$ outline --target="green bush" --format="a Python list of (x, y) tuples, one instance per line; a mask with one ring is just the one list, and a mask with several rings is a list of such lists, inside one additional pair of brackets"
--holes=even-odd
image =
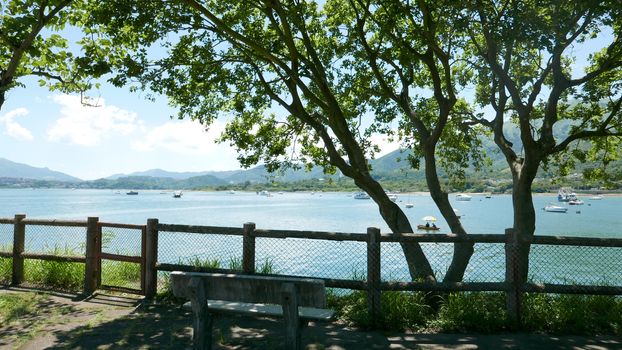
[(473, 331), (489, 333), (506, 330), (508, 323), (505, 307), (505, 295), (502, 293), (466, 293), (451, 293), (442, 300), (440, 308), (435, 318), (430, 320), (428, 325), (433, 328), (448, 332), (456, 332)]
[(525, 330), (559, 333), (585, 334), (612, 333), (618, 335), (622, 334), (622, 301), (621, 297), (604, 296), (570, 295), (526, 294), (524, 298), (524, 305), (523, 322)]
[(336, 310), (337, 316), (353, 325), (364, 328), (375, 328), (391, 330), (417, 329), (423, 327), (431, 316), (433, 309), (426, 304), (426, 294), (421, 292), (398, 292), (390, 291), (381, 293), (381, 314), (379, 318), (373, 320), (369, 318), (367, 307), (367, 291), (354, 291), (345, 295), (339, 295), (329, 288), (327, 295), (327, 303), (328, 307)]
[(115, 286), (133, 288), (139, 288), (140, 284), (141, 272), (140, 264), (120, 261), (106, 261), (106, 264), (102, 263), (102, 273), (101, 277), (103, 285)]

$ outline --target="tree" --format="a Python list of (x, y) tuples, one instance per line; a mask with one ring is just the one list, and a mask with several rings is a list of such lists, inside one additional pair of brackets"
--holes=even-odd
[[(483, 164), (484, 158), (480, 152), (479, 126), (467, 125), (470, 117), (474, 114), (465, 100), (459, 97), (460, 90), (468, 84), (471, 70), (461, 62), (467, 37), (459, 28), (461, 24), (453, 2), (438, 1), (434, 2), (418, 1), (413, 3), (394, 0), (366, 1), (357, 0), (327, 2), (328, 11), (339, 13), (335, 17), (343, 19), (338, 30), (348, 29), (351, 42), (348, 47), (359, 80), (375, 80), (371, 89), (378, 99), (375, 112), (380, 122), (385, 122), (395, 115), (402, 115), (400, 123), (401, 136), (414, 152), (410, 157), (412, 167), (418, 168), (420, 158), (424, 161), (425, 176), (430, 194), (454, 234), (463, 235), (467, 233), (453, 209), (437, 173), (438, 161), (449, 172), (463, 178), (465, 169), (471, 161), (477, 168)], [(461, 281), (473, 251), (473, 243), (460, 243), (455, 245), (453, 258), (444, 281)], [(431, 91), (432, 97), (426, 97), (426, 91)], [(367, 77), (370, 71), (373, 79)]]
[(78, 25), (83, 17), (85, 2), (81, 0), (6, 0), (0, 6), (0, 110), (4, 104), (7, 92), (13, 88), (22, 85), (20, 78), (28, 76), (39, 77), (39, 85), (66, 92), (84, 92), (92, 85), (87, 80), (91, 77), (97, 77), (109, 71), (109, 65), (101, 59), (95, 59), (93, 54), (100, 51), (101, 43), (86, 37), (80, 44), (85, 51), (85, 57), (76, 57), (69, 48), (67, 40), (57, 33), (68, 25)]
[[(467, 149), (478, 140), (457, 128), (468, 108), (452, 94), (455, 82), (450, 61), (442, 50), (452, 47), (438, 44), (439, 36), (449, 34), (449, 25), (436, 30), (438, 17), (433, 17), (429, 8), (409, 7), (415, 17), (401, 17), (405, 24), (400, 30), (407, 31), (409, 24), (418, 25), (417, 34), (404, 43), (387, 31), (391, 17), (372, 14), (369, 5), (354, 2), (330, 1), (320, 10), (316, 2), (245, 1), (224, 5), (185, 0), (154, 5), (148, 1), (106, 2), (93, 15), (94, 22), (102, 24), (117, 41), (138, 43), (144, 47), (161, 44), (168, 49), (168, 56), (154, 60), (144, 48), (125, 60), (123, 73), (113, 80), (119, 85), (135, 82), (142, 87), (165, 95), (180, 108), (179, 118), (188, 117), (208, 124), (216, 117), (227, 116), (230, 120), (223, 139), (241, 150), (239, 159), (243, 165), (251, 165), (263, 160), (270, 170), (281, 167), (317, 164), (330, 171), (337, 169), (370, 195), (377, 204), (382, 217), (395, 234), (414, 231), (402, 210), (390, 200), (381, 185), (372, 176), (368, 162), (376, 150), (369, 137), (374, 133), (393, 134), (389, 126), (401, 114), (404, 131), (426, 160), (426, 175), (435, 200), (454, 231), (465, 234), (442, 189), (436, 170), (437, 145), (445, 132), (445, 147)], [(420, 246), (415, 243), (404, 243), (403, 247), (412, 278), (436, 279), (432, 269)], [(457, 262), (448, 274), (450, 280), (461, 280), (472, 251), (472, 244), (460, 246)], [(436, 85), (435, 98), (409, 97), (410, 89)], [(464, 163), (469, 157), (459, 152), (448, 152), (447, 164)], [(398, 1), (388, 1), (383, 5), (391, 14), (400, 15), (404, 9)], [(371, 30), (376, 38), (393, 40), (389, 46), (373, 46), (379, 43), (365, 40), (366, 33)], [(280, 108), (288, 114), (284, 117), (267, 114), (272, 108)], [(381, 63), (375, 49), (389, 56)], [(173, 42), (159, 39), (175, 33)], [(341, 15), (352, 22), (338, 21)], [(402, 66), (391, 70), (391, 63)], [(424, 18), (433, 19), (420, 26)], [(401, 49), (392, 52), (390, 45)], [(400, 77), (406, 71), (409, 77)], [(414, 51), (413, 57), (405, 60)]]
[[(583, 162), (589, 159), (600, 159), (605, 164), (621, 156), (622, 116), (620, 109), (622, 102), (622, 4), (618, 1), (586, 1), (578, 2), (540, 1), (466, 1), (463, 14), (470, 38), (469, 49), (473, 51), (472, 63), (477, 69), (477, 101), (482, 106), (490, 106), (495, 112), (494, 118), (476, 120), (492, 131), (495, 143), (504, 155), (512, 174), (513, 186), (512, 192), (514, 216), (513, 228), (521, 238), (528, 239), (534, 235), (536, 224), (532, 195), (532, 184), (538, 170), (556, 160), (560, 163), (562, 173), (573, 166), (575, 161)], [(573, 71), (574, 47), (597, 37), (610, 41), (589, 57), (589, 63), (584, 72)], [(506, 136), (504, 126), (508, 123), (516, 124), (520, 132), (521, 144), (513, 145)], [(525, 245), (521, 253), (523, 279), (527, 278), (529, 245)], [(554, 138), (554, 129), (563, 123), (570, 124), (567, 134), (561, 139)], [(591, 176), (605, 175), (604, 170), (600, 169), (587, 174)]]

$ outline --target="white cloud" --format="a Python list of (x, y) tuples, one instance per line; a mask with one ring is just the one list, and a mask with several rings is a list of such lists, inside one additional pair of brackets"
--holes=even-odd
[(61, 95), (55, 95), (52, 100), (61, 106), (61, 117), (57, 119), (47, 133), (49, 141), (63, 141), (74, 144), (85, 146), (94, 146), (99, 144), (105, 137), (116, 134), (126, 136), (132, 133), (142, 126), (143, 122), (137, 118), (137, 114), (114, 106), (106, 106), (104, 99), (99, 99), (97, 107), (86, 106), (82, 104), (79, 96)]
[(176, 153), (187, 154), (223, 156), (235, 156), (235, 152), (225, 145), (214, 142), (220, 136), (226, 124), (216, 121), (210, 126), (208, 131), (198, 122), (185, 120), (183, 121), (171, 121), (156, 127), (148, 131), (146, 135), (139, 141), (135, 141), (132, 145), (133, 149), (142, 151), (166, 150)]
[(24, 108), (19, 108), (14, 110), (10, 111), (0, 118), (0, 125), (3, 125), (5, 129), (5, 134), (13, 138), (20, 140), (25, 140), (29, 141), (33, 140), (33, 136), (31, 132), (18, 123), (13, 120), (17, 117), (22, 117), (28, 115), (29, 111)]

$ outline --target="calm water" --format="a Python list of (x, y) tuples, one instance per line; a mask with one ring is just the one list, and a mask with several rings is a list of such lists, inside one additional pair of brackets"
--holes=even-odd
[[(89, 216), (98, 216), (101, 221), (142, 224), (149, 218), (157, 218), (163, 223), (242, 227), (243, 222), (255, 222), (258, 228), (350, 232), (365, 232), (367, 227), (376, 226), (384, 232), (389, 232), (372, 200), (354, 200), (349, 193), (293, 193), (275, 194), (271, 197), (241, 192), (230, 194), (226, 192), (184, 192), (182, 199), (174, 199), (171, 192), (163, 194), (158, 191), (142, 191), (135, 197), (109, 190), (66, 190), (56, 189), (0, 190), (0, 217), (11, 217), (17, 213), (25, 213), (29, 218), (84, 219)], [(258, 239), (257, 244), (257, 261), (270, 259), (280, 272), (336, 278), (348, 277), (365, 271), (365, 243), (294, 240)], [(579, 280), (594, 283), (604, 280), (622, 286), (622, 257), (620, 248), (552, 248), (534, 247), (531, 267), (533, 280), (552, 282), (576, 280), (579, 273), (583, 276)], [(537, 214), (537, 235), (555, 235), (622, 238), (622, 198), (607, 197), (599, 202), (585, 199), (585, 205), (572, 207), (566, 214), (544, 212), (541, 208), (557, 199), (554, 195), (534, 197)], [(224, 266), (230, 259), (241, 256), (241, 239), (237, 237), (210, 237), (161, 233), (159, 261), (176, 262), (199, 258), (219, 259)], [(512, 223), (511, 197), (505, 194), (488, 199), (475, 194), (470, 202), (453, 201), (454, 207), (462, 216), (462, 222), (469, 233), (502, 234)], [(487, 245), (479, 244), (467, 274), (467, 280), (497, 281), (503, 279), (504, 259), (502, 245)], [(27, 233), (27, 250), (45, 250), (60, 244), (78, 249), (83, 241), (83, 229), (59, 229), (53, 232), (32, 226)], [(406, 202), (414, 203), (414, 208), (403, 209), (414, 226), (427, 214), (442, 218), (429, 196), (400, 194), (398, 202), (402, 207)], [(383, 278), (403, 280), (407, 277), (400, 246), (383, 243)], [(425, 244), (424, 248), (437, 272), (442, 276), (451, 258), (451, 245)], [(113, 251), (137, 250), (139, 246), (135, 232), (118, 230), (106, 249)], [(9, 245), (12, 239), (12, 226), (0, 225), (0, 245)], [(437, 224), (441, 229), (440, 233), (449, 233), (446, 223), (441, 219)], [(586, 269), (590, 276), (585, 278)]]

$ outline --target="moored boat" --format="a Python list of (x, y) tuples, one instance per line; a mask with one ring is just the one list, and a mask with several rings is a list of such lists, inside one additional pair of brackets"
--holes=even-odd
[(131, 190), (131, 191), (126, 192), (127, 195), (138, 195), (138, 192), (136, 191)]
[(473, 197), (465, 194), (459, 194), (457, 195), (456, 196), (456, 200), (459, 201), (470, 201), (472, 198)]
[(589, 197), (589, 200), (602, 200), (604, 197), (600, 195), (597, 195)]
[(173, 194), (173, 198), (181, 198), (183, 194), (182, 191), (175, 191)]
[(363, 192), (358, 192), (354, 195), (354, 199), (369, 199), (371, 198), (367, 193)]
[(577, 199), (573, 200), (571, 200), (567, 203), (570, 205), (582, 205), (585, 203), (581, 200)]
[(545, 205), (544, 210), (548, 212), (562, 213), (566, 213), (568, 209), (568, 208), (560, 206), (552, 205), (554, 204), (550, 204), (546, 206)]
[(417, 225), (417, 229), (419, 230), (434, 231), (440, 230), (440, 228), (436, 226), (435, 226)]

